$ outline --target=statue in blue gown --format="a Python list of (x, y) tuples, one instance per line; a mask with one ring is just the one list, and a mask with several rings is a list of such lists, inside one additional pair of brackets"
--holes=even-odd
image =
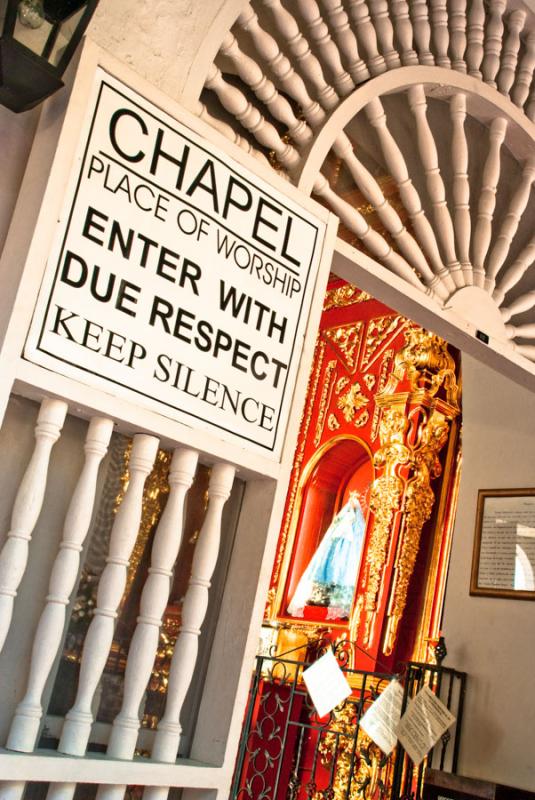
[(349, 499), (333, 519), (302, 576), (291, 599), (287, 611), (292, 616), (301, 618), (304, 614), (304, 608), (309, 605), (327, 607), (327, 619), (349, 618), (362, 551), (365, 531), (365, 521), (358, 497), (357, 492), (351, 492)]

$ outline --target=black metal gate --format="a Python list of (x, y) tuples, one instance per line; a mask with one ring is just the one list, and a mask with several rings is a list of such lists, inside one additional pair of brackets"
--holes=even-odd
[[(447, 667), (409, 662), (399, 675), (350, 669), (348, 665), (352, 646), (344, 641), (334, 652), (353, 691), (349, 697), (326, 717), (318, 718), (301, 677), (310, 663), (291, 659), (291, 653), (281, 656), (258, 656), (242, 733), (231, 795), (232, 800), (384, 800), (420, 800), (425, 765), (452, 772), (456, 772), (466, 680), (466, 674)], [(426, 684), (456, 716), (456, 722), (419, 766), (414, 765), (399, 744), (387, 758), (359, 726), (360, 718), (391, 681), (397, 679), (404, 685), (402, 714), (410, 699)]]

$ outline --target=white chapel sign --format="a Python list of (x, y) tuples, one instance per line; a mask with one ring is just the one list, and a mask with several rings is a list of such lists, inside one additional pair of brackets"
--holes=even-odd
[(216, 148), (193, 131), (99, 68), (96, 77), (94, 100), (81, 139), (64, 210), (46, 269), (24, 354), (28, 360), (85, 383), (144, 404), (190, 426), (208, 428), (225, 440), (239, 443), (275, 459), (280, 456), (310, 305), (327, 224)]

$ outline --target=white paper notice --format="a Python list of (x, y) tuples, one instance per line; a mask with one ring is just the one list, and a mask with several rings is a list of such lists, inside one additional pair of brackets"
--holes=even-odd
[(351, 694), (351, 688), (338, 664), (333, 652), (329, 650), (311, 666), (303, 672), (302, 676), (319, 717), (324, 716)]
[(397, 737), (396, 730), (400, 720), (402, 702), (403, 698), (403, 689), (397, 681), (393, 680), (374, 703), (370, 706), (360, 721), (359, 725), (372, 740), (378, 745), (385, 755), (389, 755), (397, 744)]
[(410, 702), (398, 726), (397, 731), (398, 738), (404, 748), (415, 765), (419, 764), (442, 735), (454, 722), (455, 718), (446, 707), (433, 693), (428, 687), (424, 686)]

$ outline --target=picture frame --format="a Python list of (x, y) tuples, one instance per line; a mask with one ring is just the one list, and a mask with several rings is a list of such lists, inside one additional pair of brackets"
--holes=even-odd
[(535, 488), (517, 488), (513, 489), (491, 489), (479, 490), (478, 496), (470, 587), (470, 595), (535, 600)]

